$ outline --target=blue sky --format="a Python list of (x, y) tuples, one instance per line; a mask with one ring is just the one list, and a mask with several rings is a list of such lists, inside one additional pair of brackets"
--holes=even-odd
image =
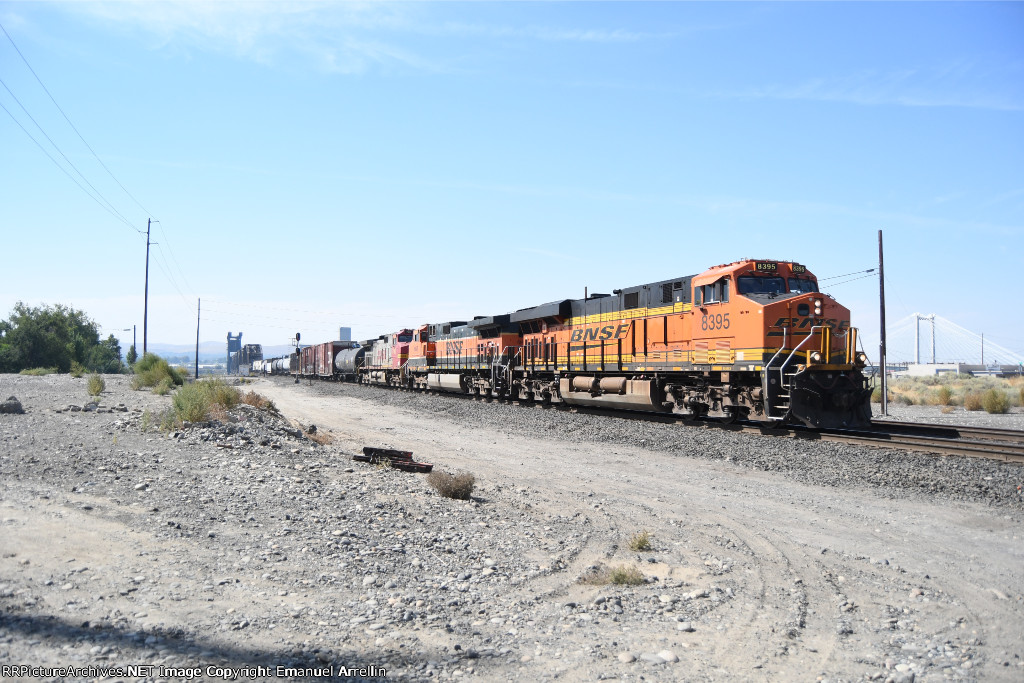
[[(500, 313), (538, 303), (688, 274), (748, 256), (804, 262), (822, 279), (876, 266), (878, 229), (885, 230), (888, 316), (892, 323), (913, 312), (934, 313), (1024, 354), (1024, 323), (1019, 304), (1024, 232), (1024, 3), (385, 3), (9, 2), (0, 4), (0, 23), (94, 152), (75, 134), (4, 34), (0, 39), (0, 131), (3, 153), (0, 211), (5, 257), (0, 285), (0, 312), (5, 318), (16, 301), (72, 304), (89, 312), (108, 333), (137, 325), (141, 347), (145, 220), (156, 218), (150, 276), (150, 341), (176, 343), (195, 341), (195, 299), (203, 297), (203, 341), (243, 330), (243, 341), (279, 345), (300, 330), (304, 341), (327, 340), (346, 324), (358, 339), (421, 323)], [(877, 354), (877, 279), (868, 276), (827, 290), (852, 310), (873, 358)], [(85, 187), (72, 162), (102, 199), (89, 198), (20, 126)]]

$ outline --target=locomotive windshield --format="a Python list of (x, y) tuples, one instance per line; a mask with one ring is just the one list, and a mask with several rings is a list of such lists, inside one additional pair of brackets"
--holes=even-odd
[(739, 294), (780, 294), (786, 292), (785, 282), (783, 278), (774, 276), (741, 276), (737, 278), (737, 286)]
[(791, 277), (788, 279), (789, 291), (793, 293), (798, 293), (819, 292), (818, 287), (816, 282), (808, 278)]

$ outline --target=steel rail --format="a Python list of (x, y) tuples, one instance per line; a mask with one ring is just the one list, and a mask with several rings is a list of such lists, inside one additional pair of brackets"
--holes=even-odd
[(997, 460), (1010, 463), (1024, 464), (1024, 442), (1002, 441), (988, 441), (951, 437), (896, 434), (890, 432), (833, 430), (815, 431), (797, 429), (794, 435), (798, 438), (807, 438), (875, 446), (929, 453), (939, 455), (953, 455)]
[(882, 420), (873, 420), (871, 424), (873, 431), (913, 435), (952, 438), (971, 438), (994, 441), (1002, 441), (1024, 443), (1024, 431), (998, 428), (981, 427), (962, 425), (950, 425)]

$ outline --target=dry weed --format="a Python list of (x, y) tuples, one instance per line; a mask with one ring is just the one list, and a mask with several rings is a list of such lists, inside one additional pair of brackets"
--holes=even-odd
[(629, 541), (629, 548), (634, 551), (648, 551), (652, 550), (651, 535), (648, 531), (644, 530), (633, 534)]
[(475, 484), (475, 476), (465, 472), (455, 475), (439, 471), (432, 471), (427, 478), (427, 483), (443, 497), (462, 500), (469, 500)]
[(305, 432), (306, 437), (311, 441), (318, 444), (318, 445), (325, 446), (333, 442), (334, 438), (330, 433), (318, 430), (313, 432)]
[(580, 578), (580, 583), (595, 585), (605, 585), (609, 584), (622, 585), (638, 585), (644, 583), (644, 575), (637, 567), (630, 565), (621, 565), (614, 567), (600, 566), (593, 569)]

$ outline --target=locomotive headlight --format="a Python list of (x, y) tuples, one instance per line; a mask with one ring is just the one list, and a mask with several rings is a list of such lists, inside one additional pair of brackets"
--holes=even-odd
[(867, 364), (867, 357), (865, 353), (861, 352), (856, 355), (855, 360), (855, 364), (859, 367), (865, 367)]
[(822, 312), (822, 299), (814, 299), (813, 302), (814, 308), (814, 312), (816, 316), (820, 316)]
[(810, 361), (813, 363), (821, 363), (822, 359), (822, 354), (817, 351), (810, 353)]

